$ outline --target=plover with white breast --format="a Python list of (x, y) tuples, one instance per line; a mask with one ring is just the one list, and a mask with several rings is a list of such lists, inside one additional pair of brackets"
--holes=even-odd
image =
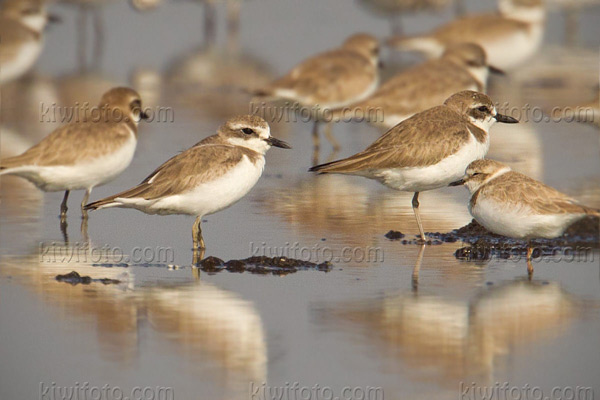
[[(376, 90), (379, 82), (379, 44), (376, 38), (368, 34), (361, 33), (353, 35), (344, 41), (341, 47), (319, 54), (304, 61), (291, 70), (288, 74), (276, 80), (266, 87), (256, 91), (255, 95), (272, 99), (283, 99), (297, 102), (300, 106), (309, 108), (314, 119), (313, 138), (317, 149), (319, 145), (318, 128), (318, 121), (324, 119), (331, 110), (342, 108), (366, 98)], [(335, 140), (329, 136), (329, 140), (337, 147)]]
[(265, 163), (265, 154), (271, 147), (290, 148), (286, 143), (271, 136), (269, 126), (266, 121), (257, 116), (249, 115), (231, 118), (219, 128), (217, 134), (207, 137), (194, 146), (170, 159), (161, 165), (140, 184), (128, 190), (89, 204), (84, 208), (91, 210), (114, 207), (135, 208), (145, 213), (163, 215), (180, 214), (196, 216), (193, 231), (194, 252), (205, 247), (201, 229), (202, 218), (231, 206), (247, 194), (257, 182), (262, 174)]
[(6, 0), (0, 6), (0, 36), (1, 40), (0, 51), (0, 84), (13, 80), (21, 76), (31, 69), (40, 55), (43, 45), (43, 31), (50, 18), (46, 11), (44, 1), (40, 0)]
[(431, 33), (422, 35), (393, 37), (387, 41), (391, 47), (403, 50), (412, 50), (420, 52), (430, 57), (439, 57), (448, 45), (461, 42), (473, 42), (479, 44), (485, 49), (490, 64), (503, 69), (510, 69), (521, 64), (533, 55), (541, 45), (543, 37), (546, 11), (542, 0), (499, 0), (499, 13), (473, 14), (455, 20), (438, 28)]
[(361, 176), (375, 180), (395, 190), (414, 192), (412, 205), (419, 229), (421, 240), (426, 241), (418, 209), (419, 205), (418, 198), (419, 192), (444, 187), (464, 175), (464, 170), (473, 161), (484, 157), (488, 150), (490, 144), (488, 131), (495, 122), (516, 123), (516, 119), (497, 113), (493, 102), (487, 95), (472, 91), (462, 91), (448, 98), (444, 104), (419, 113), (397, 125), (382, 136), (366, 149), (348, 158), (313, 167), (310, 171), (322, 173), (336, 173)]
[[(478, 222), (491, 232), (509, 237), (528, 240), (538, 238), (552, 239), (561, 236), (570, 225), (587, 216), (595, 216), (600, 217), (600, 210), (581, 205), (575, 199), (525, 175), (511, 170), (509, 166), (494, 160), (475, 160), (467, 167), (465, 176), (461, 179), (451, 183), (450, 186), (466, 185), (472, 196), (469, 203), (469, 211)], [(530, 262), (532, 246), (528, 245), (527, 261), (529, 274), (533, 273), (533, 268)]]
[(363, 117), (374, 124), (390, 128), (417, 113), (441, 104), (452, 94), (465, 90), (472, 90), (480, 92), (486, 91), (489, 72), (503, 73), (502, 71), (488, 64), (485, 52), (481, 46), (473, 43), (462, 43), (449, 46), (441, 58), (428, 61), (399, 73), (383, 84), (370, 96), (366, 99), (334, 114), (339, 118), (345, 118), (344, 114), (349, 113), (354, 118)]
[(113, 180), (128, 167), (133, 157), (137, 143), (138, 124), (140, 119), (146, 118), (139, 95), (132, 89), (120, 87), (109, 90), (104, 94), (97, 108), (81, 111), (74, 108), (64, 111), (63, 115), (70, 115), (72, 120), (69, 124), (62, 126), (51, 133), (40, 142), (20, 155), (2, 160), (0, 164), (0, 175), (10, 174), (25, 178), (44, 191), (65, 191), (61, 209), (61, 218), (64, 222), (66, 217), (68, 196), (71, 190), (86, 190), (81, 206), (84, 218), (87, 214), (83, 208), (93, 188)]

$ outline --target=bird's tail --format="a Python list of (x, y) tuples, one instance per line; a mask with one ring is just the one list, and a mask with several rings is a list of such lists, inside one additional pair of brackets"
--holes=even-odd
[(88, 204), (84, 206), (85, 211), (86, 210), (90, 210), (91, 211), (100, 209), (105, 208), (113, 207), (120, 204), (114, 201), (117, 196), (119, 195), (113, 195), (97, 201)]
[(591, 216), (600, 217), (600, 209), (596, 209), (587, 207), (584, 207), (584, 210), (586, 214)]

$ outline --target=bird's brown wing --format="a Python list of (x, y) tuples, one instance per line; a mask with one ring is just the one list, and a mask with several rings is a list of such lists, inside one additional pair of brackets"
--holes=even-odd
[(255, 161), (259, 154), (250, 150), (234, 146), (219, 144), (205, 144), (201, 143), (173, 157), (164, 163), (138, 185), (125, 191), (90, 204), (86, 208), (95, 209), (112, 202), (117, 198), (143, 198), (149, 200), (157, 199), (169, 195), (175, 195), (183, 193), (194, 187), (221, 177), (241, 161), (246, 155), (251, 161)]
[(415, 115), (392, 128), (362, 152), (345, 159), (313, 167), (311, 171), (326, 173), (356, 173), (360, 171), (393, 168), (418, 167), (432, 165), (457, 152), (464, 143), (469, 140), (471, 133), (481, 135), (486, 134), (470, 123), (458, 114), (444, 106), (440, 106)]
[(49, 166), (70, 165), (76, 164), (82, 160), (95, 158), (114, 151), (130, 139), (131, 132), (126, 123), (113, 123), (100, 121), (98, 122), (72, 123), (58, 128), (47, 136), (41, 141), (20, 155), (2, 160), (0, 169), (9, 168), (27, 165)]
[(600, 215), (598, 211), (588, 207), (579, 204), (576, 200), (565, 194), (551, 187), (518, 172), (510, 171), (493, 180), (481, 189), (484, 196), (511, 207), (520, 207), (526, 205), (530, 206), (537, 214), (553, 214), (576, 213), (595, 215)]

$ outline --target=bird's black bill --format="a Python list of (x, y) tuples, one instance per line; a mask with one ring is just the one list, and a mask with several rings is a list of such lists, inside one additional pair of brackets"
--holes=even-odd
[(49, 23), (62, 23), (62, 18), (59, 16), (55, 14), (48, 14), (47, 18)]
[(461, 179), (459, 180), (451, 183), (447, 186), (459, 186), (464, 185), (465, 181), (464, 179)]
[(491, 66), (488, 66), (490, 72), (499, 75), (506, 75), (505, 71), (496, 67), (489, 65)]
[(148, 120), (150, 118), (149, 114), (144, 111), (141, 111), (140, 114), (140, 119), (144, 120)]
[(518, 120), (512, 117), (505, 115), (500, 114), (496, 114), (494, 118), (499, 122), (504, 123), (509, 123), (511, 124), (520, 122)]
[(264, 140), (270, 145), (274, 147), (282, 148), (287, 149), (291, 149), (291, 146), (289, 145), (285, 142), (281, 140), (277, 139), (273, 137), (269, 137), (269, 138)]

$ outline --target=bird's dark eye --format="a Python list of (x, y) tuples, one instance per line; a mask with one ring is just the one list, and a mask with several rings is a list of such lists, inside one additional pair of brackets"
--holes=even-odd
[(478, 111), (483, 112), (489, 112), (488, 108), (486, 107), (488, 106), (481, 106), (477, 108)]
[(249, 135), (254, 134), (254, 130), (250, 128), (244, 128), (243, 127), (242, 132), (245, 134)]
[(480, 174), (482, 173), (477, 172), (475, 173), (473, 173), (472, 176), (482, 175)]
[(130, 107), (132, 110), (136, 109), (141, 108), (141, 101), (139, 100), (135, 100), (130, 103)]

